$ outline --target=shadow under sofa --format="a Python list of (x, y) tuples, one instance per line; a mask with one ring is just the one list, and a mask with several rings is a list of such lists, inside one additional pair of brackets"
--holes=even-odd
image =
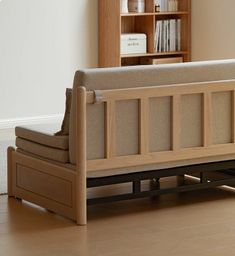
[[(8, 194), (34, 203), (72, 219), (84, 226), (87, 222), (87, 205), (99, 203), (157, 195), (167, 193), (186, 191), (224, 185), (231, 185), (235, 184), (235, 178), (230, 178), (213, 181), (207, 178), (207, 172), (234, 169), (235, 159), (235, 60), (225, 60), (161, 65), (118, 68), (88, 69), (77, 71), (75, 75), (71, 99), (69, 106), (69, 118), (65, 119), (68, 132), (64, 135), (55, 135), (55, 131), (41, 127), (16, 127), (16, 148), (8, 148)], [(161, 189), (157, 186), (149, 191), (143, 191), (141, 187), (141, 180), (153, 180), (157, 183), (161, 177), (191, 175), (200, 172), (200, 183), (192, 185), (185, 185), (174, 188)], [(132, 182), (132, 193), (96, 198), (87, 199), (87, 188), (121, 183)]]

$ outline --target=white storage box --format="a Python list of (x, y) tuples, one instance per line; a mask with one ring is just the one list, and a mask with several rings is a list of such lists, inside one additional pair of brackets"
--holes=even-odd
[(121, 34), (121, 55), (124, 54), (139, 54), (146, 53), (147, 51), (146, 43), (147, 39), (147, 38), (146, 34), (140, 33), (130, 33), (126, 34)]

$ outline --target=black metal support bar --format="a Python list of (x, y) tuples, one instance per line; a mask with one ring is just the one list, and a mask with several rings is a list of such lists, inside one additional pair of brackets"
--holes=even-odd
[(136, 194), (141, 192), (141, 181), (139, 180), (135, 181), (133, 181), (132, 185), (133, 183), (133, 193)]
[(151, 179), (150, 182), (150, 190), (156, 190), (160, 189), (160, 179), (159, 179), (153, 178), (155, 179)]
[(235, 169), (229, 169), (221, 171), (223, 173), (233, 176), (235, 176)]
[(145, 191), (137, 193), (133, 193), (117, 195), (106, 197), (89, 199), (88, 198), (87, 203), (88, 205), (92, 205), (101, 203), (105, 203), (117, 201), (124, 200), (134, 199), (147, 197), (154, 196), (171, 193), (183, 192), (211, 188), (223, 185), (234, 185), (235, 183), (235, 178), (231, 178), (233, 179), (225, 179), (217, 181), (213, 181), (205, 183), (201, 183), (192, 185), (186, 185), (178, 187), (164, 189)]
[(200, 183), (206, 183), (208, 181), (206, 176), (206, 172), (200, 172)]
[(88, 178), (87, 181), (87, 187), (89, 188), (94, 187), (98, 187), (102, 186), (115, 184), (128, 182), (132, 182), (135, 180), (145, 180), (173, 176), (184, 175), (184, 174), (188, 175), (192, 174), (207, 171), (205, 172), (220, 171), (224, 171), (235, 168), (235, 160), (231, 160), (229, 161), (224, 161), (209, 163), (200, 164), (187, 166), (177, 167), (165, 169), (149, 171), (145, 171), (136, 173), (132, 173), (119, 175), (110, 176), (94, 178)]

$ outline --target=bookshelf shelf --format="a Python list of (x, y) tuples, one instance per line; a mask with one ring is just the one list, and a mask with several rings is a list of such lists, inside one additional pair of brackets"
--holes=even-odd
[(147, 12), (149, 13), (121, 13), (121, 17), (127, 17), (140, 16), (144, 16), (155, 15), (155, 13)]
[(187, 15), (190, 13), (186, 11), (179, 11), (177, 12), (155, 12), (154, 14), (155, 16), (159, 16), (174, 15)]
[[(99, 14), (99, 67), (112, 67), (126, 65), (138, 65), (141, 61), (141, 57), (160, 58), (182, 57), (182, 61), (191, 61), (191, 0), (178, 0), (178, 11), (155, 12), (155, 0), (145, 0), (145, 13), (120, 13), (120, 0), (98, 0)], [(155, 36), (157, 24), (157, 21), (169, 20), (172, 19), (180, 19), (181, 23), (181, 30), (180, 37), (181, 51), (166, 51), (156, 52), (155, 48)], [(141, 54), (121, 54), (121, 33), (144, 33), (147, 37), (147, 53)]]
[(162, 53), (156, 52), (152, 53), (136, 54), (125, 54), (121, 55), (121, 58), (127, 58), (140, 57), (144, 57), (159, 56), (177, 55), (186, 55), (190, 53), (186, 51), (173, 51), (175, 52), (170, 51), (168, 52), (160, 52)]
[(190, 13), (186, 11), (179, 11), (177, 12), (156, 12), (140, 13), (120, 13), (121, 17), (126, 17), (141, 16), (151, 16), (149, 15), (156, 16), (177, 15), (187, 15)]

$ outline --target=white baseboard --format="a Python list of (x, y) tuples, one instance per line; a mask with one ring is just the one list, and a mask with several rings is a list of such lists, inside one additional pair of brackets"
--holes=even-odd
[(63, 116), (63, 114), (54, 114), (56, 115), (51, 115), (32, 117), (21, 118), (9, 119), (0, 119), (0, 130), (3, 129), (14, 129), (16, 126), (29, 125), (48, 124), (53, 123), (62, 122)]

